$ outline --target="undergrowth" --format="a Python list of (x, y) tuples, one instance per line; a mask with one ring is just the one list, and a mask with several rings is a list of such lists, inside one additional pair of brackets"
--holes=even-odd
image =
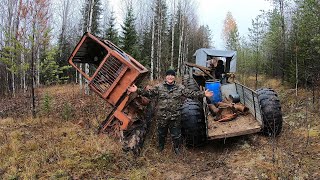
[[(257, 134), (227, 139), (220, 141), (210, 141), (205, 147), (191, 148), (183, 148), (181, 156), (176, 156), (173, 152), (170, 137), (168, 138), (164, 152), (158, 152), (156, 148), (156, 131), (153, 123), (139, 157), (122, 151), (119, 139), (103, 134), (97, 134), (97, 128), (110, 111), (110, 107), (99, 97), (95, 95), (85, 96), (75, 85), (54, 86), (38, 89), (36, 93), (39, 106), (41, 107), (37, 118), (13, 116), (0, 119), (0, 179), (211, 179), (316, 179), (320, 176), (319, 171), (320, 165), (320, 144), (319, 99), (313, 103), (311, 91), (299, 89), (297, 97), (294, 90), (281, 85), (279, 81), (265, 79), (264, 84), (276, 90), (281, 100), (284, 123), (283, 130), (280, 136), (274, 139)], [(9, 114), (19, 113), (12, 110)], [(252, 88), (254, 84), (246, 84)]]

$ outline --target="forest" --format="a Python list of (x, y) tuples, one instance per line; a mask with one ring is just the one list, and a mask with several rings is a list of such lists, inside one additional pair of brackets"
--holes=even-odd
[[(237, 67), (236, 80), (253, 89), (269, 86), (278, 92), (282, 105), (284, 124), (284, 131), (279, 139), (270, 139), (256, 135), (251, 135), (223, 141), (213, 142), (201, 149), (186, 149), (184, 157), (176, 158), (167, 148), (164, 155), (158, 154), (155, 148), (155, 137), (151, 136), (147, 141), (141, 156), (137, 157), (124, 154), (115, 140), (107, 136), (100, 137), (94, 133), (100, 120), (104, 118), (109, 107), (104, 101), (89, 91), (87, 82), (77, 71), (68, 64), (68, 59), (79, 40), (86, 31), (100, 38), (109, 40), (138, 61), (149, 70), (148, 79), (149, 84), (154, 84), (162, 79), (167, 69), (176, 69), (178, 79), (187, 73), (185, 62), (195, 62), (194, 53), (198, 48), (216, 48), (211, 38), (214, 33), (207, 24), (200, 24), (198, 1), (194, 0), (121, 0), (120, 14), (115, 12), (111, 0), (0, 0), (0, 88), (0, 179), (36, 179), (40, 178), (95, 179), (246, 179), (319, 179), (320, 147), (319, 143), (320, 133), (320, 89), (320, 0), (268, 0), (273, 9), (263, 11), (252, 20), (248, 35), (240, 36), (236, 19), (230, 11), (225, 16), (221, 37), (225, 45), (225, 49), (237, 51)], [(80, 66), (86, 73), (91, 70), (86, 66)]]
[[(83, 33), (89, 31), (93, 34), (103, 39), (108, 39), (150, 69), (150, 80), (160, 78), (164, 71), (170, 67), (177, 70), (178, 74), (184, 74), (184, 62), (194, 61), (193, 55), (196, 50), (203, 47), (215, 47), (210, 37), (215, 32), (211, 32), (208, 26), (199, 24), (198, 10), (196, 1), (189, 0), (185, 1), (153, 1), (147, 0), (143, 2), (131, 0), (123, 0), (122, 9), (124, 16), (123, 22), (119, 22), (117, 15), (112, 9), (110, 2), (97, 0), (93, 2), (87, 1), (51, 1), (47, 0), (31, 1), (18, 0), (10, 1), (1, 2), (2, 9), (1, 16), (0, 54), (1, 82), (0, 94), (13, 96), (19, 92), (25, 92), (32, 84), (36, 87), (53, 84), (68, 82), (82, 83), (83, 79), (73, 69), (68, 66), (67, 59)], [(260, 75), (275, 76), (294, 87), (315, 87), (319, 78), (319, 54), (320, 48), (319, 21), (319, 2), (315, 0), (292, 1), (286, 0), (270, 1), (274, 7), (271, 11), (263, 11), (253, 20), (247, 37), (240, 37), (235, 19), (230, 12), (226, 14), (222, 36), (227, 50), (237, 50), (239, 62), (238, 68), (241, 75)]]

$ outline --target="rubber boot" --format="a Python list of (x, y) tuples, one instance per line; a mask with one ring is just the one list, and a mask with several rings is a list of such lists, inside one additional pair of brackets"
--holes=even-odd
[(159, 142), (158, 147), (158, 149), (160, 152), (164, 150), (165, 143), (166, 139), (166, 137), (168, 129), (165, 127), (158, 127), (158, 144)]
[(174, 124), (172, 128), (170, 128), (170, 131), (173, 144), (173, 149), (175, 153), (175, 154), (179, 155), (180, 153), (181, 136), (181, 127), (180, 129), (179, 125)]
[(159, 137), (159, 143), (158, 141), (159, 145), (158, 143), (158, 149), (160, 152), (164, 150), (165, 142), (165, 138), (161, 137)]
[(176, 138), (178, 139), (173, 139), (173, 145), (174, 151), (176, 155), (180, 155), (180, 138)]

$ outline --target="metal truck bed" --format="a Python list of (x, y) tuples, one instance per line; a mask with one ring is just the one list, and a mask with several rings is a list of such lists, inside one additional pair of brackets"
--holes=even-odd
[(237, 136), (255, 133), (260, 132), (263, 126), (260, 106), (258, 101), (258, 97), (257, 93), (253, 90), (240, 84), (236, 83), (229, 83), (221, 86), (222, 99), (227, 99), (231, 93), (237, 93), (240, 97), (240, 103), (248, 107), (249, 111), (248, 115), (240, 115), (236, 118), (230, 121), (226, 122), (222, 122), (214, 121), (214, 118), (211, 114), (207, 115), (207, 131), (208, 139), (217, 139)]

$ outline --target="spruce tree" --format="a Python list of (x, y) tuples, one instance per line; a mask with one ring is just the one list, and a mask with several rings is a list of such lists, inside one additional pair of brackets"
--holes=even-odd
[(140, 58), (138, 42), (138, 37), (137, 32), (135, 28), (135, 19), (132, 6), (129, 6), (127, 10), (126, 16), (124, 21), (124, 25), (120, 26), (122, 27), (122, 36), (120, 37), (121, 39), (121, 46), (124, 51), (133, 57), (138, 60)]
[(57, 62), (56, 62), (54, 58), (58, 52), (57, 53), (57, 48), (51, 48), (46, 51), (45, 52), (43, 59), (40, 65), (40, 69), (41, 83), (44, 84), (48, 85), (61, 82), (61, 81), (69, 79), (68, 78), (67, 76), (63, 76), (64, 71), (65, 71), (71, 68), (70, 66), (59, 66)]
[(108, 21), (107, 28), (105, 32), (105, 36), (107, 40), (111, 41), (113, 43), (118, 46), (119, 44), (119, 37), (118, 32), (115, 26), (115, 20), (116, 20), (114, 16), (114, 12), (112, 10), (111, 15)]

